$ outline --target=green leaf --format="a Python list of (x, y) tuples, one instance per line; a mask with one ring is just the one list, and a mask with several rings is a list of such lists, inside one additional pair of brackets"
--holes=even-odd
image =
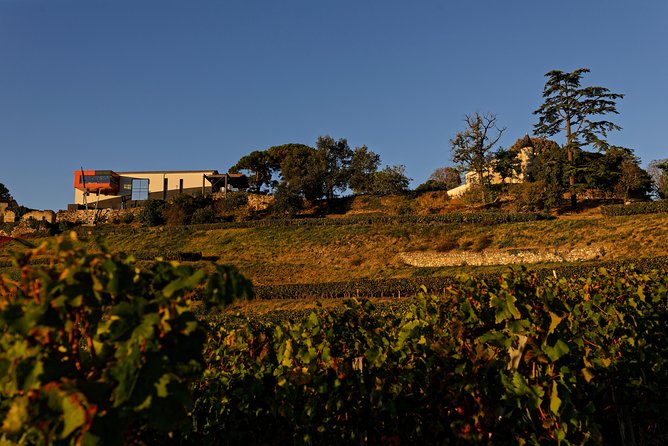
[[(102, 442), (100, 438), (89, 431), (87, 431), (83, 436), (83, 437), (81, 441), (81, 446), (97, 446), (101, 444), (102, 444)], [(108, 437), (107, 440), (108, 442)]]
[(139, 361), (139, 349), (135, 346), (127, 346), (126, 348), (118, 351), (116, 355), (120, 361), (110, 369), (110, 374), (118, 383), (112, 394), (113, 407), (118, 407), (125, 403), (131, 396), (137, 381), (140, 372)]
[(504, 333), (496, 330), (492, 330), (482, 335), (478, 338), (481, 343), (485, 344), (487, 343), (497, 347), (506, 348), (510, 347), (512, 342), (511, 338)]
[(557, 382), (553, 380), (552, 385), (552, 389), (550, 395), (550, 409), (553, 414), (558, 415), (559, 413), (559, 409), (561, 405), (561, 401), (558, 396)]
[(551, 320), (550, 326), (548, 331), (548, 335), (554, 332), (554, 331), (559, 324), (559, 323), (564, 319), (551, 311), (549, 312)]
[(75, 394), (70, 395), (64, 395), (62, 401), (63, 418), (64, 424), (63, 430), (60, 435), (60, 438), (63, 439), (67, 437), (78, 428), (82, 427), (86, 420), (85, 409)]
[(169, 283), (163, 290), (163, 295), (168, 298), (172, 296), (176, 292), (184, 289), (189, 291), (195, 289), (202, 281), (205, 277), (206, 274), (204, 270), (198, 270), (193, 274), (185, 277), (181, 277)]
[(524, 376), (517, 372), (513, 372), (509, 380), (506, 374), (501, 375), (502, 381), (505, 387), (508, 392), (521, 400), (525, 398), (530, 408), (539, 408), (543, 401), (544, 391), (539, 385), (529, 385)]
[(639, 285), (638, 288), (637, 293), (639, 297), (642, 302), (645, 302), (646, 297), (644, 291), (644, 287), (643, 285)]
[(582, 368), (581, 371), (586, 382), (589, 383), (595, 376), (592, 371), (592, 369), (585, 367), (586, 368)]
[(155, 328), (160, 322), (160, 315), (156, 313), (148, 313), (143, 316), (141, 322), (134, 330), (132, 334), (132, 339), (141, 342), (142, 340), (149, 339), (153, 337), (155, 333)]
[(365, 352), (365, 356), (368, 362), (369, 367), (380, 367), (384, 362), (387, 356), (383, 350), (381, 346), (377, 346), (369, 349)]
[(524, 319), (519, 320), (511, 320), (507, 321), (508, 328), (512, 334), (524, 334), (531, 326), (531, 321)]
[(319, 325), (319, 320), (316, 313), (312, 311), (309, 315), (307, 320), (305, 324), (305, 328), (309, 329), (309, 330)]
[(28, 414), (27, 410), (28, 404), (28, 397), (18, 397), (13, 400), (2, 425), (1, 432), (15, 433), (19, 432), (28, 420)]
[(570, 349), (567, 344), (560, 339), (558, 339), (554, 346), (550, 346), (545, 342), (542, 346), (543, 353), (544, 352), (552, 362), (556, 361), (564, 355), (568, 353)]
[(293, 363), (292, 357), (293, 349), (292, 345), (292, 341), (288, 339), (279, 349), (277, 355), (277, 359), (280, 364), (287, 367), (291, 367)]
[(44, 373), (44, 365), (41, 359), (37, 358), (30, 358), (27, 360), (22, 362), (18, 368), (17, 366), (17, 372), (16, 377), (21, 389), (25, 391), (40, 387), (41, 383), (40, 379)]
[(167, 397), (169, 392), (167, 388), (172, 379), (171, 374), (163, 374), (159, 381), (155, 385), (158, 397), (163, 398)]
[(329, 347), (328, 346), (324, 346), (321, 353), (321, 358), (323, 362), (329, 362), (331, 359), (331, 351)]
[(517, 299), (513, 296), (505, 293), (505, 298), (500, 295), (490, 294), (490, 305), (495, 311), (495, 322), (498, 323), (511, 318), (520, 319), (521, 315), (514, 303)]

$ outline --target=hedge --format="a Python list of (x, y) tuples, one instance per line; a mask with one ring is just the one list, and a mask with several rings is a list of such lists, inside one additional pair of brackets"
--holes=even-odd
[(603, 206), (601, 209), (602, 214), (608, 216), (618, 216), (642, 214), (663, 213), (668, 212), (668, 200), (659, 200), (661, 201), (643, 202), (639, 202), (627, 204), (613, 205)]

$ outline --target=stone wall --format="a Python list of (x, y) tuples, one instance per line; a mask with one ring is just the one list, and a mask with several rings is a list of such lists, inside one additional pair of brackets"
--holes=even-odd
[(141, 208), (134, 208), (122, 210), (105, 208), (106, 209), (91, 210), (87, 211), (83, 210), (68, 211), (62, 210), (57, 213), (56, 220), (58, 222), (64, 221), (72, 223), (92, 223), (93, 221), (97, 223), (102, 223), (122, 221), (126, 215), (131, 214), (135, 216), (140, 212)]
[(266, 210), (269, 206), (274, 200), (274, 196), (272, 195), (252, 194), (248, 194), (248, 207), (256, 211)]
[(9, 210), (5, 210), (2, 215), (2, 222), (7, 223), (14, 223), (16, 218), (15, 213), (15, 212)]
[(444, 253), (429, 251), (400, 253), (400, 259), (405, 263), (417, 267), (436, 267), (469, 265), (473, 266), (494, 265), (539, 263), (550, 262), (570, 262), (599, 259), (606, 253), (602, 247), (588, 247), (569, 250), (550, 249), (524, 250), (509, 250), (487, 249), (479, 252), (465, 251), (452, 251)]
[(10, 203), (6, 202), (0, 202), (0, 223), (11, 223), (15, 222), (15, 213), (12, 211), (8, 209)]
[(24, 221), (32, 219), (38, 221), (45, 221), (52, 224), (56, 221), (56, 215), (54, 211), (50, 210), (38, 211), (37, 209), (32, 211), (28, 212), (21, 217), (21, 220)]
[[(274, 196), (270, 195), (250, 193), (246, 193), (246, 195), (248, 200), (247, 209), (257, 211), (266, 210), (269, 206), (274, 200)], [(212, 194), (212, 198), (214, 201), (219, 200), (223, 200), (227, 197), (224, 192), (217, 192)], [(238, 192), (227, 192), (229, 194), (240, 193)]]

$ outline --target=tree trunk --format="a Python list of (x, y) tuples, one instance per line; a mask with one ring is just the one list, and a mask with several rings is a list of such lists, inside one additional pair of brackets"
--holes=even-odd
[(568, 116), (565, 121), (566, 125), (567, 141), (567, 152), (568, 160), (570, 168), (569, 177), (570, 198), (571, 204), (571, 208), (575, 209), (577, 205), (577, 199), (575, 191), (575, 174), (574, 172), (575, 168), (574, 164), (573, 143), (573, 136), (571, 130), (571, 126), (570, 119)]

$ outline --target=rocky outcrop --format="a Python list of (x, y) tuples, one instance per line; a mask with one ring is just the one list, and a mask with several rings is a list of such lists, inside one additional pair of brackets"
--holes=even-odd
[(473, 266), (494, 265), (539, 263), (552, 262), (572, 262), (597, 259), (604, 256), (605, 250), (601, 247), (594, 247), (591, 246), (569, 250), (552, 249), (520, 250), (509, 250), (487, 249), (479, 252), (465, 251), (453, 251), (442, 253), (430, 251), (416, 252), (405, 252), (400, 254), (400, 258), (405, 263), (417, 267), (436, 267), (469, 265)]

